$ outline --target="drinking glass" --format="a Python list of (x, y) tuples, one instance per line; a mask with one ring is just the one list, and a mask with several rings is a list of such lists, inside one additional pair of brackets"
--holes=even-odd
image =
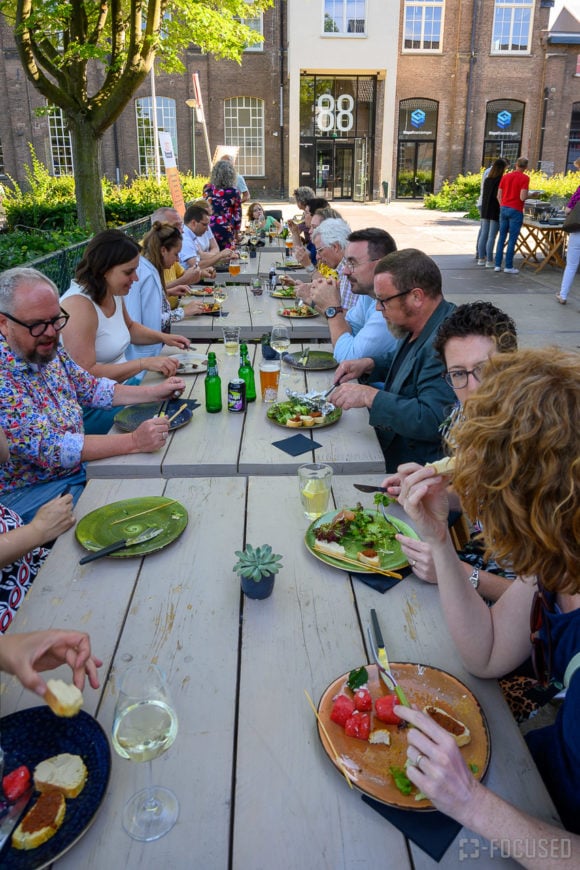
[(235, 277), (239, 275), (241, 270), (241, 264), (239, 260), (230, 260), (228, 267), (228, 270), (231, 277)]
[(283, 355), (288, 349), (290, 345), (290, 340), (288, 328), (284, 327), (274, 327), (272, 330), (270, 340), (270, 346), (280, 355), (281, 369), (281, 377), (286, 377), (288, 376), (284, 370), (283, 359)]
[(131, 838), (142, 841), (156, 840), (166, 834), (176, 823), (179, 813), (179, 803), (175, 794), (169, 789), (153, 785), (152, 774), (152, 760), (170, 748), (177, 736), (178, 722), (165, 678), (157, 666), (149, 663), (132, 665), (122, 677), (119, 694), (115, 708), (112, 735), (113, 746), (120, 757), (133, 761), (146, 763), (148, 772), (148, 786), (131, 797), (124, 807), (122, 818), (123, 827)]
[(235, 356), (239, 353), (240, 333), (240, 326), (230, 326), (222, 328), (226, 356)]
[(289, 236), (285, 239), (285, 243), (286, 255), (288, 257), (291, 255), (293, 247), (293, 240), (291, 236)]
[(330, 496), (333, 472), (330, 466), (319, 463), (312, 463), (299, 466), (298, 473), (299, 490), (305, 517), (312, 521), (326, 513)]
[(277, 360), (262, 360), (259, 365), (260, 383), (262, 398), (263, 403), (272, 403), (276, 401), (278, 396), (278, 391), (280, 372), (280, 362)]
[[(252, 281), (250, 287), (251, 291), (255, 299), (257, 299), (263, 295), (263, 285), (262, 281), (258, 277)], [(256, 314), (263, 313), (263, 309), (258, 306), (254, 305), (252, 311)]]
[(223, 304), (227, 298), (227, 293), (222, 285), (216, 285), (214, 289), (213, 296), (215, 302), (219, 304), (220, 308), (220, 317), (222, 316), (223, 308)]

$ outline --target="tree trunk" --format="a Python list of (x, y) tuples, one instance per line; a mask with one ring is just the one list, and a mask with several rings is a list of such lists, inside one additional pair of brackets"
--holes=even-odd
[(94, 235), (106, 228), (104, 204), (101, 181), (100, 156), (100, 147), (101, 137), (96, 134), (90, 122), (83, 118), (69, 116), (67, 119), (71, 135), (77, 205), (78, 222), (80, 227), (84, 227)]

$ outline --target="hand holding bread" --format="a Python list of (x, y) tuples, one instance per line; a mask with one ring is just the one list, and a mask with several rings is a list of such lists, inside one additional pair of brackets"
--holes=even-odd
[(53, 669), (67, 663), (73, 672), (73, 681), (77, 688), (82, 690), (87, 676), (91, 687), (97, 689), (99, 685), (97, 670), (103, 663), (92, 654), (89, 636), (84, 632), (53, 629), (43, 631), (11, 634), (0, 636), (0, 669), (17, 677), (24, 687), (44, 697), (47, 687), (38, 672)]

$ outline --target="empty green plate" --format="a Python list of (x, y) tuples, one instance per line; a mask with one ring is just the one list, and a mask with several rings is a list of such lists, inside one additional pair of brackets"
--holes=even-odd
[(296, 351), (292, 353), (288, 353), (284, 355), (284, 360), (292, 367), (303, 370), (317, 371), (318, 370), (331, 370), (336, 368), (338, 364), (332, 353), (325, 351), (320, 351), (310, 349), (306, 365), (301, 365), (300, 360), (304, 355), (305, 351)]
[[(162, 402), (156, 402), (127, 406), (123, 407), (114, 417), (114, 422), (118, 428), (126, 432), (132, 432), (142, 423), (156, 416), (159, 412)], [(177, 398), (169, 401), (165, 412), (167, 417), (172, 417), (184, 403), (188, 405), (168, 426), (171, 431), (186, 425), (191, 421), (193, 409), (199, 405), (196, 401)]]

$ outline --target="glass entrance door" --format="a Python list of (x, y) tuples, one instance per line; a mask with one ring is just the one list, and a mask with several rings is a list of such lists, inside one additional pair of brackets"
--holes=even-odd
[(354, 201), (366, 201), (368, 196), (368, 189), (367, 185), (368, 175), (368, 156), (367, 139), (358, 137), (355, 141), (354, 162), (353, 193), (352, 197)]
[(427, 194), (433, 192), (434, 163), (434, 153), (435, 143), (431, 141), (405, 141), (399, 143), (397, 174), (397, 198), (421, 199)]
[(350, 144), (335, 142), (335, 171), (334, 180), (333, 199), (352, 199), (353, 182), (354, 147)]

